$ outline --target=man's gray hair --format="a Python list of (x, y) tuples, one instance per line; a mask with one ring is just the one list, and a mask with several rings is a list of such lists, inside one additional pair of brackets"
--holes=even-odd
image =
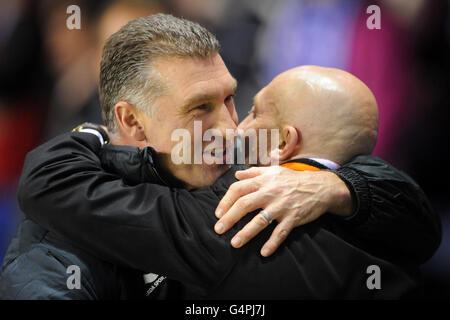
[(205, 58), (219, 52), (220, 45), (215, 36), (199, 24), (167, 14), (157, 14), (136, 19), (130, 22), (108, 38), (103, 49), (101, 64), (99, 92), (104, 121), (111, 133), (117, 132), (118, 125), (114, 110), (116, 103), (120, 101), (125, 101), (145, 111), (152, 117), (153, 112), (151, 107), (152, 101), (162, 94), (165, 86), (152, 69), (152, 65), (157, 58), (172, 57), (196, 57)]

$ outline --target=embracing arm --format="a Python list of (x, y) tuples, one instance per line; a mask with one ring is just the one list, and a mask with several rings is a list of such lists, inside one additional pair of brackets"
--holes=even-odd
[[(293, 228), (309, 223), (327, 213), (324, 217), (344, 229), (341, 235), (352, 243), (373, 254), (396, 263), (417, 265), (422, 263), (431, 257), (438, 247), (441, 240), (440, 220), (432, 208), (422, 190), (412, 179), (379, 158), (372, 156), (359, 156), (335, 171), (294, 171), (280, 167), (255, 167), (242, 171), (236, 171), (236, 177), (241, 180), (232, 184), (218, 206), (215, 214), (220, 218), (215, 229), (221, 229), (220, 233), (224, 233), (249, 212), (257, 208), (264, 208), (278, 224), (269, 239), (263, 247), (260, 253), (266, 256), (272, 254), (287, 237)], [(241, 247), (268, 225), (256, 217), (237, 233), (233, 240), (239, 237), (238, 246), (231, 242), (234, 247)], [(216, 228), (221, 223), (223, 228)]]
[[(85, 133), (73, 133), (59, 136), (28, 154), (19, 186), (18, 198), (21, 208), (28, 217), (48, 229), (62, 235), (107, 261), (147, 272), (155, 272), (198, 287), (210, 287), (219, 280), (241, 250), (235, 250), (228, 244), (234, 232), (219, 236), (212, 230), (216, 219), (212, 213), (219, 200), (213, 192), (195, 193), (144, 183), (134, 186), (124, 184), (120, 177), (105, 172), (98, 157), (100, 145), (96, 137)], [(440, 237), (439, 221), (429, 206), (425, 197), (419, 188), (402, 174), (377, 158), (367, 157), (366, 159), (356, 158), (338, 173), (347, 183), (355, 198), (356, 215), (344, 223), (349, 225), (357, 237), (369, 243), (379, 244), (382, 249), (402, 255), (413, 261), (426, 259), (433, 253), (439, 243)], [(289, 197), (277, 197), (278, 192), (287, 190), (295, 197), (301, 196), (302, 189), (286, 188), (286, 175), (274, 174), (270, 184), (272, 189), (261, 189), (263, 196), (268, 190), (279, 199), (286, 201)], [(297, 187), (302, 185), (302, 175), (314, 173), (296, 172), (281, 167), (287, 172)], [(243, 219), (234, 228), (238, 231), (249, 219)], [(317, 196), (324, 195), (324, 191), (311, 194)], [(198, 203), (200, 196), (203, 202), (201, 207)], [(269, 168), (254, 168), (261, 171)], [(391, 190), (402, 190), (399, 194)], [(274, 181), (282, 182), (274, 186)]]
[[(227, 238), (214, 233), (213, 226), (216, 220), (213, 212), (219, 200), (214, 193), (208, 191), (191, 193), (185, 190), (173, 189), (155, 184), (143, 183), (134, 186), (125, 184), (119, 176), (105, 172), (101, 165), (98, 155), (101, 145), (94, 135), (76, 132), (59, 136), (30, 152), (27, 156), (19, 185), (18, 198), (20, 206), (27, 217), (49, 230), (64, 236), (75, 244), (110, 262), (148, 272), (157, 273), (201, 289), (207, 289), (217, 283), (229, 268), (238, 252), (231, 247)], [(201, 199), (202, 206), (198, 205), (197, 199)]]

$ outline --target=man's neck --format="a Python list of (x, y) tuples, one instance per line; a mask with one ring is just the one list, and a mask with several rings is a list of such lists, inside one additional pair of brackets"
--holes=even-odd
[(137, 147), (141, 149), (142, 149), (146, 146), (144, 146), (140, 143), (134, 139), (129, 139), (131, 138), (124, 137), (118, 133), (114, 133), (116, 134), (109, 134), (110, 138), (110, 142), (112, 145), (123, 146), (130, 146)]

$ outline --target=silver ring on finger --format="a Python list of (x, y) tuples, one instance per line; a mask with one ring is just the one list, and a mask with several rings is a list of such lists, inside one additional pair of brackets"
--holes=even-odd
[(265, 218), (269, 224), (270, 224), (273, 220), (270, 216), (265, 210), (261, 210), (260, 213)]

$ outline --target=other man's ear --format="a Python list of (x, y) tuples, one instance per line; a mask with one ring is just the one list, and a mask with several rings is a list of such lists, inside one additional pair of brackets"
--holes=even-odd
[(295, 155), (297, 148), (300, 144), (301, 137), (300, 134), (295, 127), (287, 125), (282, 130), (279, 148), (279, 160), (280, 162), (288, 160)]
[(115, 106), (115, 115), (118, 122), (119, 131), (121, 138), (128, 142), (129, 144), (134, 145), (145, 147), (146, 138), (140, 110), (133, 105), (127, 102), (119, 101)]

